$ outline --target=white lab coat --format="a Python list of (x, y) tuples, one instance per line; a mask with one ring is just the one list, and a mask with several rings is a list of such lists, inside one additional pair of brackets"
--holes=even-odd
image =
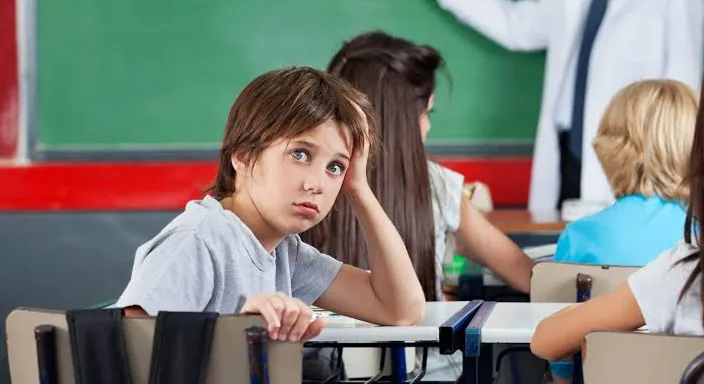
[[(611, 0), (593, 47), (588, 77), (582, 152), (581, 196), (583, 200), (595, 202), (608, 202), (613, 200), (613, 195), (591, 145), (605, 107), (616, 92), (632, 82), (647, 78), (668, 78), (680, 80), (698, 91), (700, 87), (703, 36), (703, 11), (702, 0)], [(575, 66), (576, 60), (570, 58), (578, 53), (583, 25), (591, 0), (524, 0), (516, 2), (505, 0), (438, 0), (441, 7), (451, 12), (460, 20), (509, 50), (516, 51), (533, 51), (547, 49), (545, 74), (539, 124), (534, 148), (529, 203), (529, 210), (542, 211), (555, 209), (559, 193), (559, 148), (556, 125), (557, 103), (564, 83), (573, 86), (575, 78), (567, 78), (568, 65)]]

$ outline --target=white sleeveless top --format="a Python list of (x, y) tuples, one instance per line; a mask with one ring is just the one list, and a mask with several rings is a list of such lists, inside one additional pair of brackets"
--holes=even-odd
[(443, 279), (443, 270), (442, 266), (444, 262), (451, 261), (454, 255), (455, 243), (453, 234), (458, 230), (460, 222), (460, 204), (463, 193), (464, 176), (432, 161), (428, 161), (428, 169), (430, 180), (432, 205), (434, 221), (435, 246), (436, 289), (438, 301), (442, 300), (441, 288)]

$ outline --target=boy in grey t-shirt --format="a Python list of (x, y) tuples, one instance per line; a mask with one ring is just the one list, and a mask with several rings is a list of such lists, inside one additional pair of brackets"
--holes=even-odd
[(253, 234), (236, 215), (223, 209), (222, 205), (210, 195), (201, 200), (188, 203), (184, 212), (167, 225), (157, 236), (138, 248), (133, 269), (133, 276), (116, 305), (120, 307), (139, 305), (150, 315), (155, 316), (159, 310), (170, 311), (206, 311), (222, 313), (236, 313), (239, 295), (249, 296), (253, 294), (282, 292), (289, 296), (298, 298), (307, 304), (313, 303), (329, 286), (340, 270), (342, 263), (302, 242), (297, 235), (289, 235), (282, 240), (271, 254), (266, 251)]
[[(310, 68), (291, 68), (266, 72), (247, 85), (232, 106), (226, 125), (216, 180), (209, 197), (188, 203), (186, 209), (151, 240), (138, 248), (130, 281), (116, 304), (129, 316), (155, 315), (160, 311), (211, 311), (229, 314), (247, 313), (263, 315), (270, 338), (295, 342), (307, 340), (319, 334), (324, 324), (322, 319), (313, 319), (310, 304), (369, 322), (388, 325), (413, 324), (423, 317), (425, 305), (424, 296), (403, 241), (371, 190), (366, 178), (367, 159), (377, 140), (372, 109), (365, 97), (348, 84), (332, 75)], [(342, 264), (301, 241), (297, 234), (311, 228), (327, 215), (341, 191), (350, 202), (364, 234), (371, 258), (370, 271)]]

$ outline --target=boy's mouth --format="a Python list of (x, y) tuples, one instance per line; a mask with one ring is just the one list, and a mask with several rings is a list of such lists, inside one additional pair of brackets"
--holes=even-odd
[(301, 202), (303, 203), (298, 203), (294, 204), (297, 208), (299, 212), (307, 216), (313, 217), (317, 215), (320, 211), (318, 205), (312, 202)]

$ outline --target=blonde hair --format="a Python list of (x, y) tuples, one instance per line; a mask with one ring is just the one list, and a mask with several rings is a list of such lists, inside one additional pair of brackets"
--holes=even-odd
[(672, 80), (643, 80), (632, 84), (619, 91), (610, 102), (603, 116), (593, 144), (594, 149), (616, 197), (632, 194), (641, 194), (649, 197), (656, 195), (668, 200), (674, 200), (686, 203), (689, 198), (689, 187), (682, 182), (687, 174), (699, 100), (693, 90), (683, 83)]

